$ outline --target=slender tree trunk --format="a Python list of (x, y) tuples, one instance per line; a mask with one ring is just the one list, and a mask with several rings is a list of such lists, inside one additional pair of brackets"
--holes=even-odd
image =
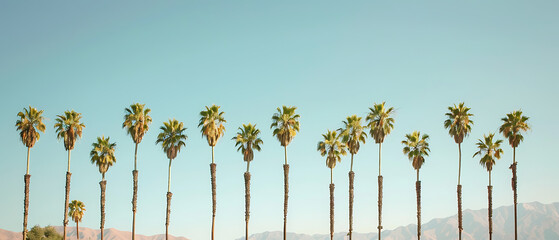
[(287, 232), (286, 233), (287, 225), (287, 214), (288, 208), (289, 178), (289, 165), (287, 162), (287, 153), (286, 146), (284, 146), (284, 152), (285, 164), (283, 165), (284, 173), (284, 214), (283, 235), (283, 240), (286, 240), (286, 236)]
[(329, 186), (330, 192), (330, 239), (333, 240), (334, 230), (334, 187), (335, 187), (333, 183), (332, 182)]
[(79, 222), (76, 222), (76, 226), (77, 238), (79, 240), (80, 236), (79, 238)]
[(493, 225), (492, 218), (492, 188), (493, 188), (491, 184), (491, 171), (489, 171), (489, 184), (487, 188), (488, 188), (488, 215), (489, 233), (489, 239), (492, 240)]
[(135, 225), (137, 206), (137, 200), (138, 180), (137, 161), (137, 157), (138, 143), (136, 143), (135, 146), (134, 162), (133, 179), (133, 191), (132, 208), (133, 214), (132, 233), (132, 240), (135, 240)]
[(101, 194), (101, 200), (100, 198), (101, 206), (101, 219), (100, 224), (101, 236), (101, 240), (105, 239), (104, 238), (104, 232), (105, 214), (105, 197), (106, 183), (106, 179), (105, 181), (103, 176), (103, 180), (100, 182)]
[(462, 185), (460, 184), (461, 174), (461, 145), (462, 144), (458, 143), (459, 155), (459, 165), (458, 178), (457, 193), (458, 213), (458, 228), (459, 240), (463, 239), (462, 238), (463, 225), (462, 206)]
[(417, 170), (416, 192), (417, 202), (417, 236), (418, 240), (420, 240), (421, 232), (421, 183), (419, 180), (419, 170)]
[(513, 197), (514, 201), (514, 216), (515, 234), (515, 240), (519, 239), (518, 238), (517, 229), (517, 170), (517, 163), (515, 160), (515, 147), (513, 147), (513, 163), (510, 167), (510, 168), (512, 171), (513, 176), (512, 179)]
[(250, 215), (250, 183), (251, 175), (248, 171), (244, 173), (245, 187), (245, 210), (246, 234), (246, 238), (244, 239), (248, 240), (249, 233), (248, 231), (248, 227)]
[(381, 174), (381, 149), (382, 143), (383, 142), (379, 143), (379, 166), (378, 185), (378, 228), (377, 226), (378, 232), (378, 239), (381, 240), (382, 222), (382, 209), (383, 189), (383, 178)]
[(71, 173), (68, 171), (66, 174), (65, 196), (64, 218), (63, 223), (63, 239), (65, 240), (67, 231), (66, 230), (66, 226), (68, 225), (68, 221), (67, 216), (68, 218), (69, 199), (70, 187)]
[(355, 172), (351, 171), (348, 173), (349, 177), (349, 234), (348, 232), (349, 238), (350, 240), (352, 239), (353, 223), (353, 210), (354, 190), (354, 173)]
[(170, 221), (170, 217), (171, 209), (170, 210), (171, 205), (172, 193), (170, 192), (171, 178), (171, 167), (172, 159), (169, 159), (168, 178), (168, 191), (166, 195), (167, 199), (166, 218), (165, 227), (166, 225), (166, 230), (165, 239), (168, 240), (168, 229)]
[(212, 198), (212, 224), (211, 239), (213, 240), (214, 238), (215, 223), (216, 209), (216, 164), (212, 162), (210, 165), (211, 175)]
[(30, 147), (28, 147), (27, 156), (27, 161), (26, 174), (29, 175), (30, 163)]
[(26, 173), (24, 176), (25, 187), (24, 190), (24, 211), (23, 230), (22, 234), (23, 236), (23, 240), (26, 240), (27, 236), (27, 224), (29, 205), (29, 191), (30, 179), (31, 175), (29, 175), (29, 166), (30, 160), (29, 162), (30, 156), (30, 149), (28, 146), (27, 157), (27, 162)]

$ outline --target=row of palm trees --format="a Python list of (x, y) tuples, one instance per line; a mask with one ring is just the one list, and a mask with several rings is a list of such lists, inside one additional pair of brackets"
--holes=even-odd
[[(378, 233), (381, 240), (382, 220), (383, 177), (381, 173), (381, 151), (384, 140), (394, 127), (394, 108), (385, 106), (385, 102), (372, 106), (366, 117), (366, 124), (361, 123), (362, 118), (355, 115), (347, 117), (340, 129), (323, 134), (323, 140), (318, 143), (317, 149), (322, 156), (326, 156), (326, 163), (331, 171), (330, 194), (330, 232), (333, 239), (334, 225), (334, 195), (333, 169), (347, 151), (352, 155), (349, 175), (349, 226), (348, 237), (352, 240), (353, 222), (353, 205), (354, 187), (353, 157), (358, 153), (361, 143), (365, 144), (368, 129), (370, 135), (379, 146), (378, 201)], [(299, 115), (295, 113), (296, 107), (282, 106), (272, 117), (273, 134), (284, 148), (284, 216), (283, 239), (286, 240), (289, 182), (289, 165), (287, 159), (287, 147), (300, 129)], [(135, 103), (126, 108), (122, 126), (131, 137), (135, 145), (133, 178), (132, 221), (132, 239), (135, 239), (135, 221), (138, 185), (137, 154), (138, 147), (153, 120), (148, 114), (152, 111), (143, 104)], [(45, 131), (43, 112), (29, 106), (19, 113), (16, 125), (23, 143), (28, 148), (26, 173), (24, 177), (25, 185), (23, 236), (26, 240), (30, 182), (29, 165), (30, 150), (40, 138), (40, 133)], [(64, 219), (64, 240), (66, 237), (67, 216), (75, 220), (69, 199), (71, 174), (70, 169), (70, 160), (71, 152), (86, 125), (81, 122), (81, 114), (71, 110), (57, 116), (54, 127), (57, 133), (57, 138), (63, 140), (65, 149), (68, 153), (68, 167), (66, 175)], [(214, 149), (219, 139), (224, 135), (226, 119), (219, 106), (213, 105), (200, 112), (200, 120), (198, 125), (212, 150), (212, 161), (210, 165), (212, 196), (212, 225), (211, 238), (214, 239), (216, 206), (216, 165), (214, 157)], [(157, 137), (156, 144), (161, 144), (163, 150), (169, 160), (166, 220), (166, 239), (168, 234), (172, 193), (171, 188), (171, 164), (185, 144), (188, 137), (185, 133), (186, 128), (183, 123), (170, 118), (168, 122), (164, 122)], [(458, 145), (459, 153), (459, 163), (457, 193), (458, 207), (458, 233), (461, 240), (462, 224), (462, 210), (460, 176), (461, 172), (461, 142), (470, 133), (473, 122), (470, 118), (473, 116), (463, 102), (449, 107), (444, 126)], [(250, 123), (238, 128), (237, 136), (233, 138), (247, 165), (247, 170), (244, 174), (245, 184), (245, 209), (246, 234), (247, 240), (250, 214), (250, 163), (254, 158), (254, 150), (260, 151), (263, 143), (259, 136), (261, 131)], [(403, 153), (407, 156), (416, 172), (417, 217), (418, 223), (417, 235), (420, 240), (421, 224), (421, 183), (419, 179), (419, 171), (430, 151), (428, 142), (429, 136), (418, 131), (405, 135)], [(114, 154), (116, 143), (111, 143), (109, 137), (97, 137), (90, 154), (91, 163), (98, 167), (103, 179), (100, 182), (101, 194), (100, 198), (101, 212), (100, 227), (102, 240), (103, 236), (105, 213), (105, 193), (106, 185), (105, 174), (116, 161)], [(529, 130), (528, 117), (522, 115), (522, 111), (515, 111), (502, 118), (503, 123), (499, 130), (508, 140), (513, 149), (513, 163), (510, 168), (513, 173), (512, 182), (514, 195), (515, 215), (515, 240), (517, 236), (516, 211), (517, 200), (516, 187), (516, 168), (515, 149), (523, 139), (522, 132)], [(494, 134), (485, 135), (477, 144), (479, 150), (475, 155), (481, 155), (480, 164), (489, 171), (488, 197), (489, 203), (489, 233), (491, 239), (492, 229), (492, 200), (491, 171), (496, 159), (499, 159), (503, 151), (500, 147), (502, 140), (493, 140)]]

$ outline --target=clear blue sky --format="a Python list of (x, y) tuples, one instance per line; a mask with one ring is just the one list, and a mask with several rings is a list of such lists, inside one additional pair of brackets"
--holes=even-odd
[[(139, 189), (137, 233), (147, 235), (164, 233), (165, 199), (168, 160), (155, 141), (159, 126), (171, 117), (185, 122), (189, 139), (173, 165), (172, 188), (173, 195), (170, 234), (208, 240), (211, 226), (210, 149), (197, 128), (199, 113), (206, 105), (219, 104), (226, 113), (226, 133), (216, 147), (218, 199), (216, 234), (218, 239), (234, 239), (244, 235), (244, 196), (243, 173), (246, 166), (231, 140), (242, 123), (256, 123), (262, 130), (263, 150), (255, 155), (252, 170), (251, 232), (278, 231), (282, 228), (283, 174), (283, 150), (270, 131), (271, 116), (279, 105), (294, 105), (301, 116), (301, 131), (287, 148), (291, 168), (288, 231), (302, 233), (328, 233), (328, 171), (315, 146), (327, 129), (338, 129), (346, 116), (354, 114), (364, 116), (373, 103), (385, 101), (397, 110), (395, 128), (383, 146), (383, 173), (385, 180), (384, 227), (388, 229), (415, 222), (414, 170), (400, 150), (404, 134), (417, 130), (430, 134), (432, 153), (421, 170), (424, 221), (456, 214), (457, 146), (442, 125), (447, 105), (465, 101), (472, 109), (475, 123), (471, 135), (463, 143), (463, 208), (478, 209), (486, 207), (487, 173), (472, 156), (475, 151), (474, 142), (484, 134), (496, 131), (504, 114), (520, 108), (529, 116), (532, 128), (517, 151), (520, 202), (538, 201), (547, 203), (559, 201), (557, 189), (559, 161), (551, 153), (558, 133), (556, 104), (559, 72), (559, 5), (557, 1), (472, 1), (465, 3), (438, 1), (377, 2), (373, 1), (285, 1), (274, 3), (267, 1), (169, 1), (165, 2), (133, 1), (60, 2), (56, 1), (2, 1), (0, 5), (0, 143), (2, 155), (0, 162), (0, 228), (21, 232), (26, 151), (15, 129), (16, 113), (29, 105), (45, 110), (47, 129), (31, 152), (31, 192), (29, 225), (61, 225), (63, 217), (64, 179), (67, 161), (62, 142), (56, 140), (53, 127), (55, 116), (70, 108), (82, 113), (86, 127), (72, 154), (72, 187), (70, 199), (79, 199), (86, 204), (87, 210), (81, 226), (99, 228), (99, 172), (89, 161), (88, 154), (96, 137), (104, 135), (117, 143), (117, 162), (107, 173), (107, 228), (131, 230), (132, 175), (134, 144), (121, 127), (125, 107), (134, 102), (145, 103), (152, 110), (153, 124), (139, 147)], [(355, 157), (355, 232), (376, 232), (378, 147), (370, 139)], [(511, 147), (504, 145), (505, 155), (497, 163), (493, 174), (494, 206), (512, 205), (509, 164), (512, 160)], [(348, 156), (334, 169), (336, 188), (336, 231), (347, 231), (347, 175), (350, 160)]]

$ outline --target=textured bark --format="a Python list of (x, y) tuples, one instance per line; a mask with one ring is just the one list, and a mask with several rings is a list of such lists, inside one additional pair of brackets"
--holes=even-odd
[(383, 228), (382, 225), (382, 208), (383, 190), (383, 177), (384, 176), (380, 175), (378, 177), (378, 223), (379, 221), (378, 230), (379, 240), (381, 239), (381, 232)]
[(348, 173), (349, 179), (349, 230), (348, 235), (350, 240), (352, 239), (353, 223), (353, 209), (354, 189), (354, 175), (355, 175), (353, 171), (351, 171)]
[(250, 215), (250, 183), (251, 175), (249, 172), (245, 172), (244, 174), (245, 186), (245, 209), (246, 233), (246, 240), (248, 240), (248, 234), (249, 236), (248, 230), (248, 226)]
[(170, 218), (171, 208), (170, 210), (171, 204), (172, 194), (171, 192), (167, 192), (167, 201), (166, 218), (166, 223), (165, 221), (166, 230), (165, 239), (168, 240), (168, 227), (170, 222)]
[(101, 217), (100, 224), (101, 236), (101, 240), (105, 239), (104, 238), (104, 232), (105, 214), (105, 196), (106, 184), (106, 180), (102, 180), (101, 182), (100, 180), (101, 196), (100, 202), (101, 204)]
[(489, 239), (492, 240), (492, 234), (493, 230), (492, 225), (493, 225), (492, 218), (492, 186), (488, 186), (488, 214), (489, 232)]
[(330, 184), (329, 186), (330, 192), (330, 239), (333, 240), (334, 230), (334, 188), (335, 188), (334, 184)]
[(77, 238), (79, 240), (80, 236), (79, 238), (79, 222), (76, 222), (76, 226)]
[(417, 206), (417, 236), (418, 240), (420, 240), (421, 232), (421, 181), (416, 181), (416, 188)]
[(28, 218), (29, 202), (29, 191), (30, 179), (31, 175), (27, 174), (25, 174), (24, 177), (25, 186), (24, 191), (24, 213), (23, 228), (23, 232), (22, 232), (24, 240), (27, 239), (27, 222)]
[(66, 228), (68, 221), (67, 216), (68, 218), (69, 199), (70, 187), (71, 173), (67, 171), (66, 176), (65, 195), (65, 204), (64, 211), (63, 230), (63, 239), (66, 239), (66, 232), (67, 234)]
[(286, 240), (286, 233), (287, 215), (288, 207), (289, 179), (289, 164), (285, 164), (283, 165), (284, 173), (284, 218), (283, 235), (283, 239)]
[(135, 225), (137, 206), (137, 199), (138, 179), (138, 173), (137, 169), (132, 171), (133, 175), (133, 191), (132, 208), (133, 214), (132, 233), (132, 240), (135, 240)]
[(457, 191), (458, 209), (458, 223), (459, 235), (459, 239), (461, 239), (463, 228), (463, 224), (462, 205), (462, 185), (457, 185)]
[(515, 161), (510, 167), (510, 168), (512, 171), (513, 176), (511, 180), (512, 187), (513, 191), (514, 207), (514, 214), (515, 232), (515, 239), (519, 239), (517, 237), (517, 174), (516, 170), (517, 164)]
[(215, 221), (216, 211), (216, 166), (215, 162), (210, 164), (211, 176), (212, 198), (212, 224), (211, 239), (213, 240), (214, 238)]

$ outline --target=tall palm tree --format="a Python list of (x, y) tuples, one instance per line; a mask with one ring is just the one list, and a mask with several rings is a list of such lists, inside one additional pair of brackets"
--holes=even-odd
[(171, 166), (172, 160), (176, 158), (182, 147), (186, 146), (185, 142), (188, 137), (184, 132), (186, 129), (183, 123), (175, 119), (171, 120), (167, 121), (169, 122), (164, 122), (162, 127), (160, 127), (161, 132), (157, 136), (156, 144), (161, 144), (163, 150), (166, 154), (169, 160), (168, 177), (168, 184), (167, 201), (166, 220), (165, 224), (166, 228), (166, 239), (168, 239), (168, 228), (170, 221), (170, 209), (172, 194), (170, 191), (171, 179)]
[(44, 118), (42, 115), (43, 114), (43, 110), (38, 111), (36, 108), (29, 107), (28, 109), (24, 108), (24, 111), (17, 114), (20, 120), (17, 120), (15, 125), (17, 130), (20, 131), (20, 137), (22, 142), (27, 148), (27, 162), (26, 173), (24, 176), (25, 189), (24, 190), (25, 195), (24, 200), (24, 209), (23, 232), (22, 230), (23, 239), (27, 239), (27, 224), (29, 204), (29, 191), (30, 179), (29, 168), (30, 150), (39, 139), (41, 134), (37, 131), (44, 132), (46, 127), (43, 122)]
[(219, 111), (220, 106), (212, 105), (211, 107), (205, 106), (206, 110), (200, 112), (200, 118), (198, 127), (201, 127), (202, 136), (205, 136), (212, 151), (212, 162), (210, 165), (211, 176), (212, 194), (212, 222), (211, 239), (214, 239), (215, 222), (216, 208), (216, 165), (214, 161), (214, 148), (218, 141), (220, 137), (224, 135), (225, 129), (223, 123), (227, 123), (223, 116), (224, 112)]
[(149, 130), (149, 126), (152, 122), (152, 118), (148, 115), (151, 110), (145, 107), (145, 104), (134, 103), (129, 108), (125, 108), (125, 112), (124, 121), (122, 127), (126, 129), (128, 134), (130, 135), (135, 144), (134, 164), (133, 177), (133, 190), (132, 209), (133, 213), (132, 234), (132, 240), (135, 240), (135, 224), (137, 205), (138, 176), (137, 165), (137, 153), (138, 145), (141, 141), (146, 132)]
[(503, 151), (500, 147), (502, 140), (493, 141), (494, 134), (489, 134), (488, 136), (484, 135), (484, 139), (479, 139), (477, 145), (479, 151), (472, 156), (481, 155), (480, 164), (488, 171), (489, 179), (489, 183), (487, 187), (488, 191), (488, 211), (489, 239), (492, 239), (492, 194), (491, 175), (492, 168), (495, 164), (495, 160), (500, 158)]
[(115, 153), (116, 143), (110, 143), (110, 137), (105, 138), (104, 136), (102, 137), (98, 137), (96, 142), (92, 144), (93, 148), (90, 153), (91, 163), (96, 165), (99, 169), (99, 171), (102, 175), (102, 180), (99, 182), (101, 190), (101, 195), (100, 199), (101, 207), (101, 219), (100, 224), (101, 236), (101, 240), (103, 240), (104, 236), (105, 209), (105, 193), (106, 185), (105, 174), (112, 165), (116, 162)]
[(285, 164), (283, 165), (284, 173), (284, 215), (283, 236), (283, 240), (286, 240), (287, 213), (288, 207), (289, 177), (289, 165), (287, 161), (287, 152), (286, 148), (295, 136), (299, 130), (300, 125), (299, 120), (300, 116), (297, 114), (295, 114), (296, 107), (290, 107), (282, 106), (282, 108), (277, 107), (277, 111), (272, 117), (272, 123), (270, 127), (273, 131), (273, 136), (276, 136), (281, 145), (284, 149)]
[(70, 186), (71, 174), (70, 169), (70, 165), (71, 151), (73, 149), (78, 138), (82, 137), (82, 131), (85, 126), (84, 124), (80, 122), (82, 117), (81, 114), (72, 110), (70, 111), (65, 111), (63, 115), (57, 115), (56, 122), (54, 126), (57, 134), (57, 139), (64, 139), (64, 147), (68, 154), (68, 167), (66, 175), (65, 196), (64, 214), (63, 227), (63, 239), (66, 239), (66, 227), (68, 223), (67, 216), (68, 218), (68, 213)]
[(379, 144), (379, 163), (378, 186), (378, 232), (379, 240), (381, 239), (382, 223), (382, 210), (383, 188), (383, 177), (381, 173), (381, 154), (382, 144), (386, 135), (391, 134), (391, 130), (394, 128), (393, 124), (394, 120), (391, 116), (395, 113), (393, 107), (387, 108), (385, 106), (385, 101), (381, 104), (376, 104), (371, 108), (369, 108), (370, 111), (366, 118), (368, 125), (367, 125), (370, 130), (369, 135), (374, 138), (376, 143)]
[(347, 117), (345, 121), (343, 121), (344, 127), (339, 129), (341, 139), (343, 144), (346, 145), (351, 155), (351, 161), (350, 170), (348, 174), (349, 178), (349, 230), (348, 235), (350, 240), (352, 239), (353, 221), (353, 209), (354, 187), (354, 182), (353, 161), (353, 157), (359, 150), (361, 141), (365, 145), (366, 134), (364, 130), (364, 127), (361, 123), (361, 117), (357, 117), (356, 115), (352, 115)]
[(262, 150), (260, 145), (264, 142), (259, 138), (260, 130), (255, 127), (257, 126), (249, 123), (248, 125), (243, 124), (239, 129), (237, 136), (232, 139), (236, 141), (235, 147), (238, 147), (236, 151), (240, 151), (243, 155), (243, 159), (247, 164), (247, 169), (244, 174), (245, 186), (245, 211), (246, 233), (245, 239), (248, 240), (249, 233), (248, 232), (248, 226), (250, 214), (250, 181), (251, 175), (249, 169), (250, 163), (253, 159), (254, 155), (253, 153), (253, 149), (258, 151)]
[(346, 149), (346, 145), (340, 141), (340, 137), (336, 131), (332, 131), (328, 130), (326, 134), (322, 134), (323, 138), (324, 139), (317, 144), (317, 151), (319, 151), (322, 156), (326, 156), (326, 164), (329, 169), (330, 167), (331, 177), (331, 182), (329, 186), (330, 194), (330, 239), (333, 240), (334, 230), (334, 189), (335, 187), (333, 183), (333, 169), (336, 165), (336, 163), (341, 161), (341, 156), (347, 154)]
[(453, 137), (455, 141), (458, 145), (459, 155), (458, 182), (457, 187), (458, 215), (458, 227), (459, 239), (461, 239), (463, 229), (462, 220), (462, 186), (460, 182), (461, 172), (461, 144), (463, 140), (471, 131), (471, 126), (475, 123), (469, 118), (474, 115), (468, 112), (471, 108), (466, 107), (463, 102), (456, 105), (447, 107), (449, 111), (444, 115), (448, 118), (444, 122), (444, 127), (449, 130), (449, 135)]
[(512, 171), (512, 184), (514, 204), (515, 233), (515, 240), (518, 240), (517, 233), (517, 172), (516, 174), (517, 167), (517, 163), (515, 159), (515, 151), (517, 146), (522, 142), (524, 138), (522, 133), (530, 129), (529, 125), (527, 123), (529, 117), (523, 116), (522, 111), (518, 110), (506, 115), (506, 117), (502, 118), (503, 123), (500, 127), (499, 132), (503, 134), (505, 138), (508, 138), (510, 144), (513, 149), (513, 162), (510, 168)]
[(73, 200), (69, 205), (69, 216), (76, 224), (77, 239), (79, 239), (79, 222), (81, 222), (85, 211), (86, 211), (85, 206), (86, 205), (82, 202), (77, 200)]
[(430, 150), (428, 141), (429, 137), (426, 133), (422, 135), (419, 131), (415, 131), (411, 134), (406, 134), (405, 139), (401, 142), (404, 144), (403, 153), (407, 155), (408, 158), (411, 162), (413, 167), (416, 171), (417, 176), (416, 181), (417, 212), (417, 236), (418, 240), (420, 240), (421, 232), (421, 183), (419, 179), (419, 171), (425, 161), (425, 157), (429, 155)]

